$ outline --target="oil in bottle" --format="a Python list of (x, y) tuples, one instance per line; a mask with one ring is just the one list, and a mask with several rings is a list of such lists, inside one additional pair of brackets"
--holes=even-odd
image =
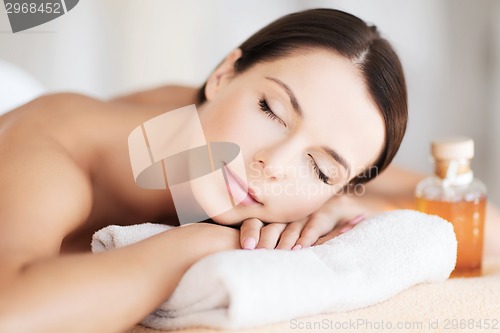
[(422, 180), (416, 187), (417, 209), (425, 213), (437, 215), (451, 222), (454, 228), (458, 243), (456, 267), (450, 276), (455, 277), (477, 276), (481, 274), (483, 250), (483, 239), (486, 205), (486, 187), (481, 181), (473, 177), (473, 173), (470, 166), (474, 153), (474, 143), (472, 139), (465, 137), (452, 137), (433, 141), (431, 148), (435, 166), (435, 175)]

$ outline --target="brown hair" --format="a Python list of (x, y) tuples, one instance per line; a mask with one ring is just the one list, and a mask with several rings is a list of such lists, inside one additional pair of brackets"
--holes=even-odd
[[(359, 69), (366, 83), (369, 93), (383, 116), (385, 125), (385, 141), (382, 151), (373, 165), (357, 175), (351, 180), (350, 185), (363, 183), (373, 178), (385, 169), (393, 159), (402, 141), (406, 128), (408, 118), (407, 105), (407, 93), (404, 75), (401, 64), (397, 55), (387, 40), (381, 37), (375, 26), (367, 25), (363, 20), (342, 11), (331, 9), (313, 9), (286, 15), (261, 29), (239, 46), (243, 54), (235, 64), (235, 73), (240, 73), (248, 69), (257, 63), (273, 61), (289, 55), (298, 50), (306, 48), (318, 48), (333, 51), (351, 60)], [(206, 101), (205, 92), (205, 85), (199, 90), (199, 103)]]

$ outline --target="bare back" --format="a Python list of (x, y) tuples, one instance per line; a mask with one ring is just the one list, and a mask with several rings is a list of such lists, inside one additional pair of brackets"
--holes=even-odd
[[(129, 160), (127, 138), (132, 129), (154, 116), (182, 106), (194, 103), (194, 88), (166, 87), (159, 91), (151, 91), (146, 99), (148, 103), (141, 101), (149, 93), (138, 94), (108, 102), (104, 102), (74, 94), (60, 94), (44, 96), (0, 117), (0, 206), (0, 253), (22, 253), (31, 258), (34, 253), (50, 255), (65, 252), (88, 250), (92, 233), (106, 225), (113, 224), (129, 224), (153, 221), (173, 224), (177, 223), (168, 191), (139, 189), (134, 183)], [(16, 243), (8, 243), (13, 233), (25, 235), (23, 243), (19, 241), (19, 237), (14, 237)]]

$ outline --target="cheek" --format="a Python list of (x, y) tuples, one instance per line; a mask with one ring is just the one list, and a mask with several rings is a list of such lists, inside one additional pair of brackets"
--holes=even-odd
[(248, 116), (249, 111), (244, 108), (241, 104), (225, 102), (212, 105), (202, 117), (202, 121), (207, 141), (228, 141), (236, 143), (247, 136), (251, 129), (252, 125), (252, 118)]
[(258, 113), (260, 111), (251, 108), (251, 106), (241, 107), (222, 107), (215, 110), (209, 110), (214, 112), (202, 120), (206, 140), (209, 142), (219, 141), (220, 142), (231, 142), (236, 144), (240, 147), (245, 161), (249, 162), (253, 161), (254, 154), (263, 147), (267, 146), (271, 142), (275, 141), (276, 129), (272, 127), (274, 124), (264, 116)]

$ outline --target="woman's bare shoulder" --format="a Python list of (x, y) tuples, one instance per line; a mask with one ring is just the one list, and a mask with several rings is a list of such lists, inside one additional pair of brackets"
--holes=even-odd
[[(126, 127), (129, 122), (133, 123), (176, 108), (196, 103), (198, 90), (192, 87), (173, 85), (167, 85), (120, 96), (107, 101), (76, 93), (59, 93), (44, 95), (35, 99), (8, 113), (0, 118), (0, 130), (8, 124), (16, 123), (24, 126), (35, 125), (38, 131), (48, 130), (52, 131), (57, 128), (70, 126), (72, 124), (78, 124), (82, 122), (86, 125), (93, 122), (98, 125), (103, 121), (113, 122), (115, 127), (122, 125)], [(115, 117), (119, 117), (121, 121), (115, 123)]]
[[(17, 253), (15, 258), (2, 258), (4, 264), (20, 265), (31, 258), (57, 254), (63, 237), (86, 219), (90, 211), (92, 203), (92, 192), (91, 183), (84, 170), (68, 155), (66, 150), (50, 135), (50, 122), (61, 122), (52, 110), (59, 101), (44, 97), (14, 110), (0, 119), (0, 181), (2, 185), (0, 189), (0, 253)], [(23, 235), (23, 237), (13, 237), (13, 235)]]
[[(189, 104), (192, 100), (188, 98), (190, 88), (172, 87), (164, 87), (162, 91), (166, 95), (164, 104), (155, 104), (155, 97), (160, 91), (136, 93), (144, 103), (137, 102), (134, 95), (126, 96), (117, 99), (106, 101), (74, 93), (61, 93), (42, 96), (12, 111), (0, 118), (0, 131), (9, 133), (10, 137), (16, 137), (15, 143), (25, 140), (53, 140), (66, 150), (71, 156), (83, 166), (89, 163), (92, 158), (102, 150), (110, 149), (115, 146), (117, 141), (122, 142), (134, 128), (150, 118), (175, 108)], [(182, 90), (185, 94), (179, 94)]]
[(163, 86), (157, 87), (117, 97), (112, 101), (130, 104), (136, 104), (146, 106), (177, 105), (183, 106), (186, 105), (196, 103), (198, 98), (198, 89), (193, 87), (176, 85), (165, 85)]
[[(157, 207), (155, 194), (139, 193), (130, 176), (127, 142), (128, 135), (132, 129), (156, 114), (168, 111), (168, 107), (145, 107), (95, 99), (77, 94), (64, 93), (42, 96), (0, 117), (0, 184), (0, 231), (6, 237), (0, 237), (0, 252), (7, 253), (14, 250), (23, 253), (23, 248), (32, 248), (34, 252), (24, 253), (25, 258), (57, 253), (63, 237), (87, 221), (92, 225), (102, 220), (111, 221), (115, 218), (121, 220), (123, 207), (134, 207), (137, 198), (143, 198), (144, 202), (136, 203), (138, 213), (152, 205), (152, 216), (162, 213)], [(13, 234), (26, 235), (23, 239), (8, 237)], [(29, 246), (30, 241), (37, 246)]]
[(89, 144), (85, 127), (92, 122), (98, 123), (97, 118), (105, 116), (107, 112), (98, 112), (106, 109), (104, 102), (83, 95), (71, 93), (61, 93), (42, 96), (7, 113), (0, 120), (0, 139), (3, 143), (7, 142), (11, 145), (18, 146), (31, 141), (45, 142), (54, 149), (63, 148), (69, 153), (79, 151), (74, 145), (86, 140)]

